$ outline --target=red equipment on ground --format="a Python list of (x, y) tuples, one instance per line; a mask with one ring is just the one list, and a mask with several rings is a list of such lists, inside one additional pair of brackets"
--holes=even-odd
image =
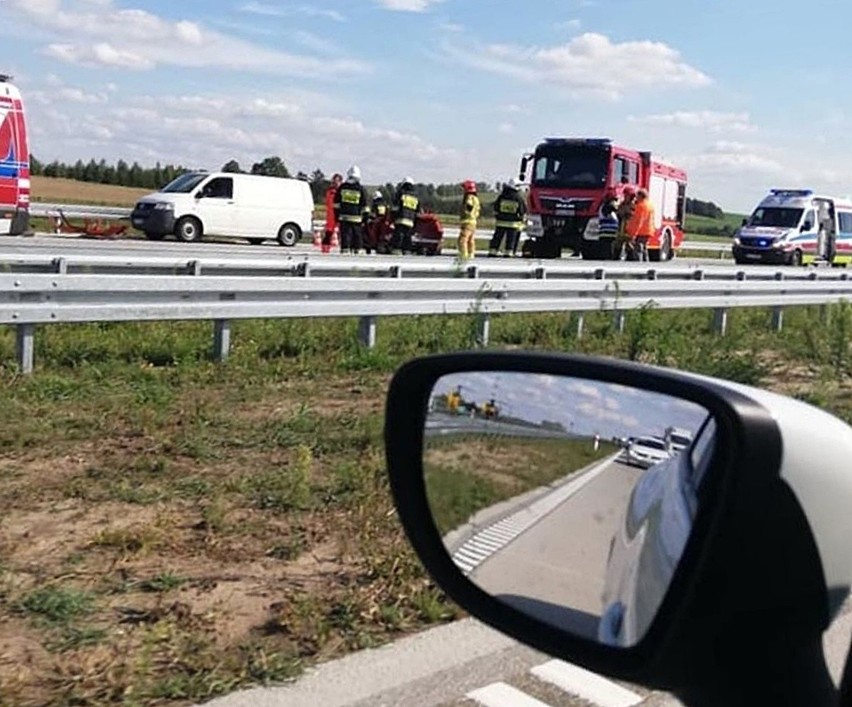
[(391, 241), (393, 234), (394, 227), (390, 215), (388, 213), (384, 216), (373, 218), (369, 220), (364, 230), (364, 244), (367, 255), (374, 251), (378, 254), (382, 255), (391, 253)]
[(82, 227), (71, 223), (60, 209), (59, 218), (58, 231), (63, 233), (79, 235), (85, 237), (103, 239), (117, 239), (124, 235), (128, 228), (128, 225), (116, 224), (110, 225), (104, 223), (103, 219), (84, 219)]
[(418, 254), (435, 255), (440, 255), (442, 249), (443, 237), (443, 227), (437, 215), (430, 212), (418, 214), (415, 224), (415, 231), (412, 238), (412, 244), (414, 253)]

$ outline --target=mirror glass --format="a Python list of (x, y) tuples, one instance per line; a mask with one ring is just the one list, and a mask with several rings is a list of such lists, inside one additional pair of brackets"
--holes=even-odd
[(459, 569), (484, 591), (519, 610), (572, 633), (617, 647), (634, 645), (645, 635), (664, 597), (688, 539), (701, 494), (701, 486), (715, 449), (716, 424), (704, 407), (674, 397), (600, 381), (541, 374), (498, 371), (479, 371), (447, 375), (437, 382), (430, 397), (424, 441), (424, 473), (431, 512), (448, 552)]

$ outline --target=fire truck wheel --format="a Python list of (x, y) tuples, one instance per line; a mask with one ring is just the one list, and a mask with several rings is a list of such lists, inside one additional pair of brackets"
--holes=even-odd
[(179, 219), (175, 226), (175, 233), (178, 239), (183, 242), (196, 242), (201, 240), (203, 235), (203, 227), (200, 221), (193, 217), (187, 216)]

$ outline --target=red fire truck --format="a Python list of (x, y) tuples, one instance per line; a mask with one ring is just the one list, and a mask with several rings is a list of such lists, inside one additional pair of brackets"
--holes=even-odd
[(521, 181), (530, 184), (527, 238), (524, 247), (525, 255), (538, 258), (559, 258), (564, 248), (569, 248), (586, 259), (613, 259), (613, 235), (598, 234), (598, 213), (604, 196), (610, 192), (621, 198), (624, 187), (646, 188), (655, 209), (656, 232), (647, 245), (651, 260), (667, 260), (673, 257), (683, 240), (687, 177), (685, 171), (664, 163), (647, 152), (631, 150), (616, 146), (609, 139), (589, 138), (549, 138), (537, 146), (534, 153), (524, 155), (520, 171)]
[(0, 235), (19, 235), (27, 230), (29, 220), (30, 190), (29, 152), (23, 105), (19, 91), (10, 81), (10, 77), (0, 74)]

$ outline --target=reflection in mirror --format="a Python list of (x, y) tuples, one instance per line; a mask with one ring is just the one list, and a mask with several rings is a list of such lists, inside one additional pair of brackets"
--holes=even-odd
[(715, 423), (704, 407), (673, 397), (605, 382), (552, 375), (498, 371), (479, 371), (448, 375), (439, 380), (432, 391), (425, 429), (424, 470), (430, 509), (448, 551), (459, 569), (483, 590), (519, 610), (568, 631), (615, 646), (634, 646), (647, 631), (664, 597), (688, 539), (700, 497), (701, 483), (715, 450)]

